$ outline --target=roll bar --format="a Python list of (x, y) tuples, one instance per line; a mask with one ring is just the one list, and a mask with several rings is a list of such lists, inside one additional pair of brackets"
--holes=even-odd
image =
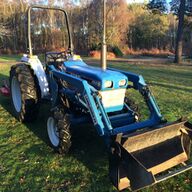
[(72, 40), (72, 36), (70, 31), (69, 22), (68, 16), (67, 12), (63, 9), (54, 7), (42, 6), (36, 5), (32, 5), (34, 6), (30, 6), (28, 9), (28, 37), (29, 53), (31, 55), (33, 55), (32, 49), (31, 34), (31, 10), (35, 8), (44, 9), (53, 10), (57, 10), (63, 12), (65, 17), (67, 28), (69, 40), (69, 44), (68, 47), (71, 53), (73, 53), (74, 48)]

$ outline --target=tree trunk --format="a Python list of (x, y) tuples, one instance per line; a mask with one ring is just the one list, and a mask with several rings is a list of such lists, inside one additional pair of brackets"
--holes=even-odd
[(175, 57), (175, 61), (173, 62), (180, 64), (182, 60), (182, 56), (183, 42), (183, 36), (184, 22), (185, 8), (186, 0), (180, 0), (181, 2), (180, 1), (179, 13), (178, 17), (179, 17), (178, 29), (177, 33), (176, 46), (175, 52), (176, 50)]

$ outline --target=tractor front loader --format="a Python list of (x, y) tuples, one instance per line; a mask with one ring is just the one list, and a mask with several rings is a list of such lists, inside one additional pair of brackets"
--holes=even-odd
[[(183, 172), (192, 168), (192, 165), (188, 164), (190, 157), (192, 134), (192, 126), (189, 122), (180, 120), (168, 124), (164, 119), (151, 92), (150, 91), (142, 76), (129, 72), (122, 71), (112, 68), (100, 68), (90, 66), (83, 62), (82, 59), (74, 54), (72, 40), (67, 13), (62, 9), (51, 7), (31, 6), (28, 11), (28, 36), (29, 54), (24, 55), (19, 64), (12, 66), (10, 73), (10, 82), (11, 98), (15, 117), (23, 122), (34, 120), (37, 116), (41, 100), (48, 100), (51, 104), (52, 115), (47, 119), (47, 131), (51, 145), (57, 151), (63, 153), (67, 153), (71, 145), (71, 131), (72, 124), (77, 124), (85, 122), (91, 122), (96, 129), (99, 135), (104, 138), (109, 155), (109, 175), (113, 184), (119, 191), (128, 188), (132, 190), (138, 190), (145, 187), (159, 182)], [(69, 41), (68, 49), (63, 52), (47, 52), (45, 55), (45, 63), (42, 63), (37, 56), (33, 54), (31, 42), (31, 11), (33, 8), (61, 12), (64, 14)], [(137, 113), (126, 95), (132, 89), (137, 90), (143, 97), (148, 107), (150, 114), (149, 119), (142, 121), (138, 119)], [(168, 169), (175, 167), (173, 172), (166, 173)]]

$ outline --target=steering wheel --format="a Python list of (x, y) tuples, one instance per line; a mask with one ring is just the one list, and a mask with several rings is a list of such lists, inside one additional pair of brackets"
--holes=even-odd
[(66, 52), (64, 51), (60, 52), (47, 52), (46, 54), (46, 58), (49, 59), (53, 60), (55, 62), (59, 59), (61, 58), (64, 59), (66, 58)]

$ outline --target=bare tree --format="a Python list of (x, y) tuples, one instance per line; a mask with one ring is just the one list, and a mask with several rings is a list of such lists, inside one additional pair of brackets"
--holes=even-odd
[(177, 35), (176, 44), (175, 53), (176, 51), (175, 56), (175, 63), (181, 63), (182, 57), (183, 41), (183, 37), (184, 23), (184, 19), (186, 4), (186, 0), (180, 0), (180, 3), (178, 15), (179, 21)]
[(6, 24), (2, 23), (0, 23), (0, 37), (6, 36), (10, 36), (11, 35), (11, 31), (8, 25), (7, 27)]

